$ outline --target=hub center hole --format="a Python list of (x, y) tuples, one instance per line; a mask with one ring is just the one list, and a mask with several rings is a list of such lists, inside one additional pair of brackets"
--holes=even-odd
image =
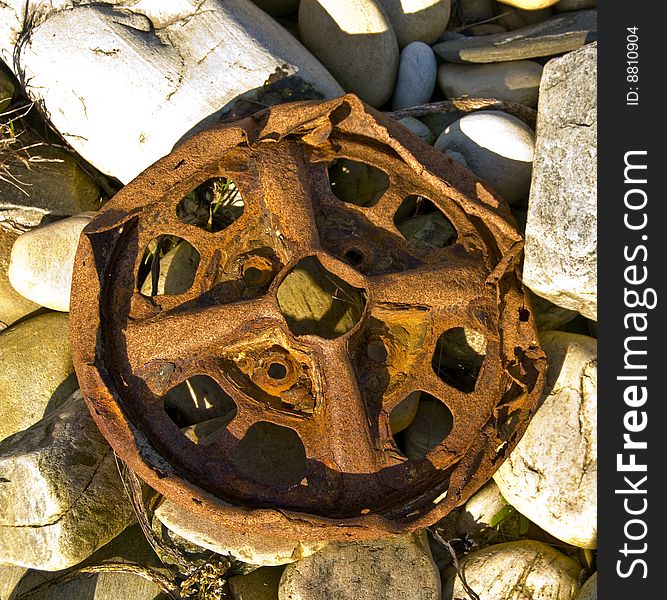
[(269, 365), (267, 372), (269, 377), (275, 380), (280, 380), (284, 379), (287, 374), (287, 368), (282, 364), (275, 362)]

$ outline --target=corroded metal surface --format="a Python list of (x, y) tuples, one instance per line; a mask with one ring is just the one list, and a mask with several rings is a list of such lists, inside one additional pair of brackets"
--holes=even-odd
[[(518, 274), (523, 243), (507, 207), (474, 176), (350, 94), (327, 103), (305, 102), (279, 106), (195, 135), (130, 183), (101, 210), (83, 232), (76, 259), (71, 316), (72, 347), (78, 379), (96, 422), (117, 453), (151, 486), (201, 516), (236, 530), (251, 530), (300, 539), (370, 539), (430, 525), (469, 497), (491, 476), (524, 432), (542, 390), (545, 361)], [(312, 256), (331, 274), (362, 292), (365, 302), (360, 320), (348, 331), (332, 339), (292, 332), (277, 300), (277, 289), (299, 261)], [(203, 373), (213, 378), (237, 404), (237, 414), (204, 445), (195, 443), (166, 415), (163, 394), (186, 379)], [(177, 235), (193, 244), (201, 258), (191, 290), (179, 295), (147, 297), (138, 292), (137, 275), (143, 250), (151, 240), (162, 234)], [(414, 391), (426, 392), (447, 406), (454, 418), (451, 433), (422, 459), (410, 460), (400, 452), (388, 422), (392, 408)], [(260, 421), (296, 431), (305, 451), (303, 479), (283, 478), (263, 482), (236, 450), (249, 446), (247, 432)], [(180, 221), (175, 212), (180, 199), (207, 179), (221, 176), (233, 179), (245, 201), (243, 216), (217, 234)], [(440, 379), (431, 365), (437, 341), (443, 331), (459, 327), (469, 328), (486, 338), (486, 354), (473, 391), (462, 391)], [(430, 199), (456, 228), (456, 243), (437, 249), (420, 249), (401, 236), (392, 219), (402, 201), (413, 193)], [(343, 203), (332, 193), (326, 167), (340, 156), (372, 165), (388, 173), (390, 186), (372, 208)], [(356, 267), (345, 260), (353, 252)]]

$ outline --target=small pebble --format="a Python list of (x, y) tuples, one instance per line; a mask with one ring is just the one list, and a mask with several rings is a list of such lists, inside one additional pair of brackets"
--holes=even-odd
[(435, 56), (429, 45), (422, 42), (413, 42), (404, 48), (400, 55), (399, 71), (392, 101), (392, 110), (399, 110), (429, 102), (435, 88), (437, 68)]
[(30, 231), (18, 237), (13, 245), (8, 270), (8, 278), (14, 289), (26, 298), (42, 306), (59, 311), (68, 312), (70, 305), (70, 294), (75, 256), (81, 232), (96, 213), (86, 212)]
[(529, 192), (534, 146), (534, 134), (531, 129), (516, 117), (500, 111), (478, 111), (465, 116), (446, 128), (436, 141), (435, 146), (439, 151), (453, 150), (462, 154), (470, 168), (476, 175), (488, 183), (504, 199), (510, 204), (526, 198)]

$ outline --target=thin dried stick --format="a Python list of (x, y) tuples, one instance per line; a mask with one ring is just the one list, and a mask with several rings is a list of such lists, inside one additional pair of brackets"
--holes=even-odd
[(146, 510), (144, 506), (142, 489), (140, 480), (117, 455), (115, 455), (117, 466), (127, 494), (130, 499), (132, 505), (138, 522), (147, 540), (153, 548), (158, 556), (167, 556), (182, 569), (185, 574), (189, 575), (194, 569), (192, 564), (186, 557), (176, 550), (166, 545), (159, 539), (151, 528)]
[(470, 112), (478, 110), (492, 110), (505, 111), (519, 118), (532, 128), (536, 127), (537, 112), (533, 109), (520, 103), (506, 102), (491, 98), (463, 98), (452, 100), (447, 100), (418, 105), (401, 110), (383, 113), (393, 119), (401, 119), (408, 116), (418, 117), (436, 113), (459, 111), (464, 112)]
[(464, 571), (460, 566), (456, 553), (449, 541), (445, 540), (436, 530), (429, 529), (434, 539), (448, 550), (452, 558), (457, 575), (471, 600), (481, 600), (477, 594), (468, 584), (466, 580)]

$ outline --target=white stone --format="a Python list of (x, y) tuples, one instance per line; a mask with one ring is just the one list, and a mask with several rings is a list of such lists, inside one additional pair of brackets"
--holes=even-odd
[(192, 543), (220, 554), (230, 555), (243, 562), (261, 566), (275, 566), (287, 564), (311, 555), (324, 547), (327, 542), (313, 543), (305, 543), (280, 537), (273, 538), (269, 536), (256, 534), (251, 531), (238, 532), (223, 528), (219, 524), (206, 521), (176, 503), (166, 500), (155, 510), (155, 515), (165, 527)]
[(421, 532), (370, 542), (333, 543), (314, 555), (287, 566), (280, 581), (278, 600), (356, 600), (366, 599), (381, 600), (441, 600), (440, 576), (431, 554), (425, 532)]
[(597, 600), (598, 597), (597, 592), (597, 572), (595, 572), (584, 584), (577, 595), (576, 594), (575, 600)]
[(437, 78), (440, 88), (447, 98), (455, 99), (463, 97), (480, 98), (495, 98), (502, 101), (519, 103), (531, 106), (537, 105), (538, 94), (542, 70), (542, 65), (533, 61), (523, 60), (484, 64), (466, 64), (444, 63), (439, 66)]
[(540, 334), (541, 345), (547, 356), (548, 365), (545, 397), (519, 443), (493, 477), (507, 501), (530, 520), (558, 539), (583, 548), (596, 548), (597, 542), (597, 341), (587, 336), (565, 332), (553, 331)]
[[(294, 97), (331, 98), (343, 94), (343, 90), (315, 58), (269, 15), (247, 0), (178, 0), (167, 3), (157, 0), (120, 0), (104, 5), (62, 0), (44, 0), (29, 5), (33, 25), (21, 51), (18, 67), (25, 72), (28, 94), (45, 107), (52, 123), (78, 153), (97, 168), (127, 183), (152, 163), (168, 153), (181, 138), (231, 112), (241, 95), (260, 102), (269, 91), (264, 87), (270, 78), (296, 91)], [(9, 0), (0, 7), (0, 56), (11, 65), (14, 47), (23, 23), (25, 1)]]
[(498, 2), (518, 8), (524, 10), (540, 10), (554, 5), (560, 0), (498, 0)]
[(504, 200), (511, 204), (527, 197), (529, 192), (534, 146), (534, 133), (528, 126), (517, 118), (501, 111), (478, 111), (466, 115), (446, 128), (436, 141), (435, 148), (441, 151), (453, 150), (462, 154), (466, 162), (475, 174), (490, 185)]
[(49, 571), (67, 568), (85, 559), (119, 533), (132, 522), (134, 514), (119, 477), (113, 453), (94, 423), (78, 390), (63, 406), (23, 432), (19, 432), (0, 443), (0, 562)]
[[(480, 600), (572, 600), (579, 587), (578, 583), (580, 568), (576, 562), (548, 545), (537, 541), (527, 540), (493, 545), (465, 556), (461, 564), (467, 584), (478, 596)], [(443, 599), (460, 598), (469, 598), (459, 578), (452, 574), (447, 580), (444, 586)]]
[(429, 102), (435, 88), (437, 68), (435, 56), (430, 46), (422, 42), (412, 42), (403, 49), (400, 55), (399, 70), (392, 102), (392, 110), (398, 110)]
[(593, 321), (597, 319), (597, 49), (594, 43), (546, 63), (542, 80), (538, 110), (535, 157), (528, 209), (523, 277), (524, 283), (537, 294), (562, 307), (577, 311)]
[(432, 144), (434, 140), (434, 135), (428, 126), (418, 119), (413, 117), (408, 116), (399, 120), (400, 123), (412, 131), (418, 137), (428, 144)]
[(461, 533), (473, 532), (481, 530), (490, 526), (496, 516), (509, 505), (503, 497), (497, 485), (493, 480), (490, 480), (479, 490), (474, 495), (469, 498), (457, 520), (457, 530)]
[(353, 92), (362, 100), (373, 106), (380, 107), (390, 98), (397, 77), (399, 53), (397, 42), (391, 25), (386, 15), (373, 0), (301, 0), (299, 8), (299, 29), (302, 42), (325, 66), (347, 92)]
[(14, 289), (26, 298), (45, 307), (64, 312), (69, 311), (71, 287), (75, 256), (81, 232), (96, 213), (86, 212), (30, 231), (17, 238), (12, 249), (8, 270), (8, 278)]
[(377, 0), (388, 16), (396, 36), (400, 49), (415, 41), (421, 41), (429, 45), (435, 42), (448, 24), (451, 12), (451, 0)]

